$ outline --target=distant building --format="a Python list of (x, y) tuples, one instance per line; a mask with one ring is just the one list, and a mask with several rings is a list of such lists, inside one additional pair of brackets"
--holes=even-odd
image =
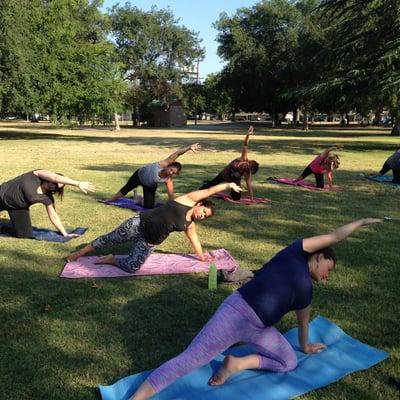
[(158, 127), (179, 127), (186, 126), (187, 120), (182, 104), (181, 100), (177, 100), (167, 103), (163, 103), (159, 101), (154, 101), (150, 103), (149, 107), (149, 111), (150, 115), (147, 122), (147, 126)]

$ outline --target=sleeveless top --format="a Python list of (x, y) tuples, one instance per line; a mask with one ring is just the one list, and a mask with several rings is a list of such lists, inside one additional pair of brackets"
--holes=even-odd
[(175, 201), (169, 201), (162, 206), (140, 213), (140, 220), (146, 241), (150, 244), (156, 245), (162, 243), (168, 236), (171, 232), (178, 231), (186, 231), (192, 222), (186, 220), (186, 214), (192, 207), (181, 204)]
[(150, 164), (149, 164), (143, 167), (142, 167), (138, 170), (138, 174), (141, 182), (143, 186), (154, 187), (159, 183), (163, 182), (167, 179), (165, 178), (161, 178), (158, 174), (162, 168), (160, 166), (158, 162)]

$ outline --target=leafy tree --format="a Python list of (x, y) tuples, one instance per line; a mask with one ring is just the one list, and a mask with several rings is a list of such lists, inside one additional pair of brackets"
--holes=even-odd
[(240, 8), (233, 17), (229, 17), (225, 14), (221, 14), (219, 20), (215, 25), (219, 33), (217, 38), (220, 44), (218, 52), (228, 62), (223, 72), (223, 79), (228, 89), (229, 85), (233, 89), (232, 98), (234, 108), (246, 111), (269, 111), (275, 123), (278, 118), (278, 113), (285, 114), (290, 108), (290, 102), (280, 94), (291, 85), (290, 69), (295, 62), (296, 50), (298, 45), (301, 14), (292, 1), (280, 0), (273, 0), (269, 1), (262, 1), (251, 8)]
[(219, 119), (225, 119), (231, 114), (232, 110), (232, 100), (229, 94), (223, 86), (221, 74), (209, 74), (204, 82), (204, 86), (206, 101), (206, 112), (213, 114), (217, 114)]
[(194, 60), (202, 59), (204, 51), (200, 46), (200, 41), (195, 33), (182, 26), (180, 26), (170, 10), (160, 10), (154, 7), (148, 12), (143, 11), (127, 3), (122, 7), (118, 5), (113, 7), (111, 11), (112, 31), (115, 41), (119, 58), (123, 65), (125, 79), (130, 82), (129, 91), (126, 96), (135, 115), (143, 112), (150, 101), (155, 100), (166, 102), (182, 96), (182, 75), (185, 75), (184, 70), (194, 64)]
[(331, 44), (331, 68), (324, 85), (319, 85), (319, 90), (327, 93), (326, 87), (335, 90), (340, 89), (348, 99), (349, 104), (356, 104), (360, 102), (369, 104), (377, 110), (384, 106), (389, 107), (396, 121), (391, 134), (400, 135), (400, 6), (399, 0), (322, 0), (321, 9), (333, 22), (328, 30), (329, 40)]
[(4, 115), (6, 113), (27, 114), (37, 106), (40, 102), (37, 84), (38, 79), (40, 75), (40, 55), (37, 51), (41, 42), (40, 38), (35, 34), (38, 20), (41, 18), (40, 7), (41, 1), (35, 0), (22, 0), (17, 2), (12, 0), (0, 0), (0, 113)]

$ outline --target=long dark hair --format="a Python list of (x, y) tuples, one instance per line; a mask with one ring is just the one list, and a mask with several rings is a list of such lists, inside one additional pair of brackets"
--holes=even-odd
[[(65, 186), (63, 183), (63, 185), (60, 189), (57, 184), (57, 189), (52, 190), (51, 192), (54, 194), (56, 193), (57, 194), (57, 198), (61, 200), (59, 201), (62, 201), (64, 196), (64, 190)], [(61, 173), (55, 173), (58, 175), (65, 176)]]

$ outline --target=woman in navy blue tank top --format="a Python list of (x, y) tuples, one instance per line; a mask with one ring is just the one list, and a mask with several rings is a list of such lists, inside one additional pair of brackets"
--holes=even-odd
[(155, 246), (163, 242), (172, 231), (184, 231), (190, 242), (195, 252), (201, 261), (206, 261), (201, 244), (196, 232), (194, 221), (202, 220), (213, 215), (213, 204), (207, 198), (223, 190), (234, 190), (238, 192), (242, 189), (234, 183), (223, 183), (207, 189), (199, 190), (180, 196), (158, 208), (143, 212), (136, 216), (127, 220), (111, 232), (101, 236), (78, 251), (68, 256), (68, 261), (73, 261), (93, 251), (128, 241), (132, 241), (132, 247), (129, 255), (118, 259), (112, 254), (100, 258), (96, 263), (114, 265), (129, 273), (136, 272), (153, 251)]
[(330, 246), (345, 239), (357, 229), (366, 225), (383, 222), (379, 219), (366, 218), (352, 222), (337, 229), (331, 233), (295, 241), (265, 264), (252, 280), (226, 299), (207, 323), (194, 339), (186, 350), (176, 357), (168, 361), (152, 372), (129, 400), (146, 400), (157, 393), (182, 376), (208, 363), (235, 343), (244, 342), (251, 344), (256, 351), (252, 354), (241, 357), (227, 355), (221, 367), (209, 380), (210, 385), (221, 385), (233, 374), (246, 369), (257, 369), (281, 372), (293, 370), (297, 365), (297, 358), (292, 347), (282, 334), (273, 326), (289, 311), (295, 310), (299, 327), (299, 342), (301, 350), (305, 353), (313, 353), (322, 351), (327, 347), (324, 343), (308, 343), (308, 324), (310, 316), (312, 292), (311, 280), (317, 282), (327, 279), (335, 264), (335, 256)]

